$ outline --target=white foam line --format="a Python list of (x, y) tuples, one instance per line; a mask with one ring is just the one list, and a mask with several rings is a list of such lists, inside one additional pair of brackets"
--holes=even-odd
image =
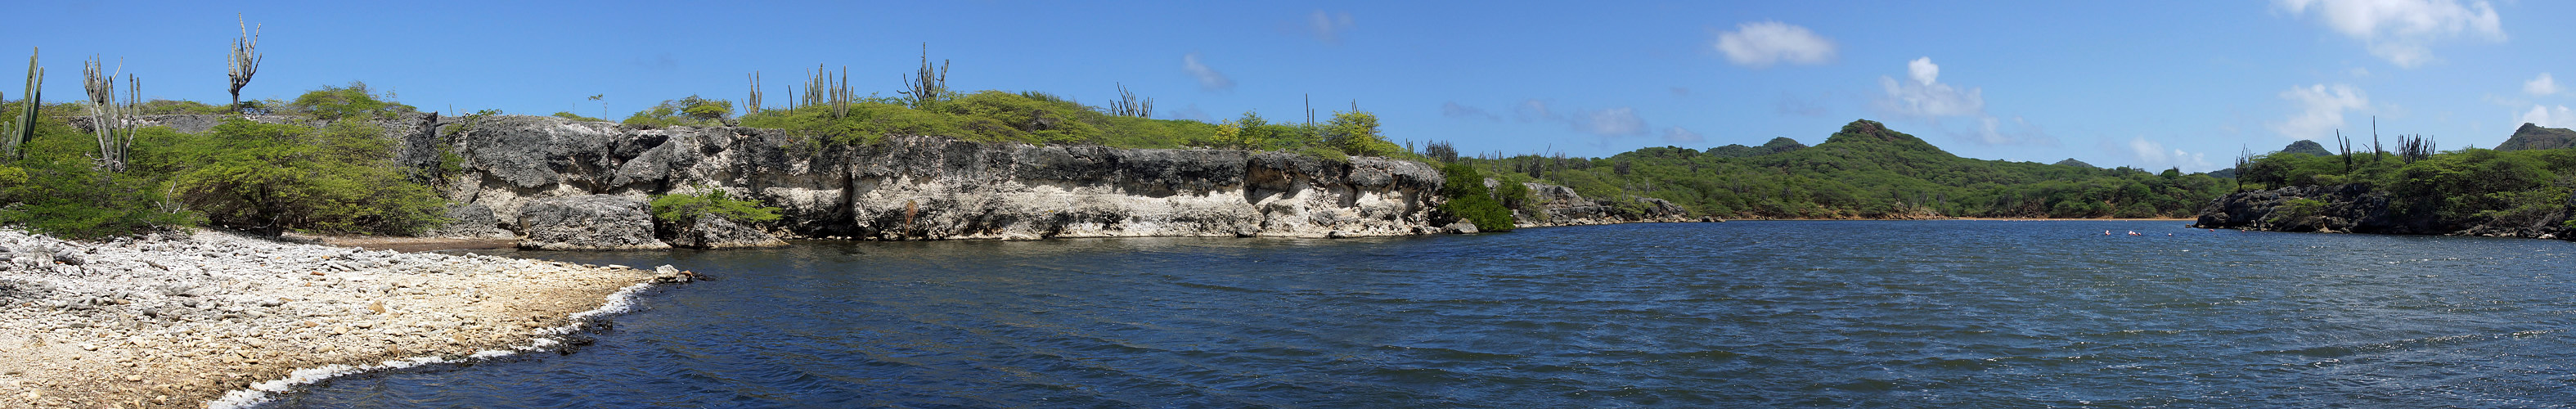
[(589, 319), (632, 311), (635, 305), (633, 301), (637, 294), (650, 287), (651, 283), (637, 283), (623, 288), (605, 297), (606, 301), (599, 308), (572, 314), (568, 317), (572, 322), (568, 325), (537, 329), (531, 332), (536, 336), (528, 345), (504, 349), (476, 351), (463, 359), (449, 359), (437, 356), (426, 356), (396, 359), (376, 364), (357, 366), (334, 364), (295, 370), (283, 378), (255, 383), (243, 389), (226, 392), (222, 397), (207, 402), (207, 409), (244, 409), (274, 400), (277, 396), (291, 391), (298, 386), (313, 384), (336, 377), (381, 370), (406, 368), (430, 364), (466, 362), (504, 357), (525, 352), (544, 350), (561, 343), (560, 337), (576, 332), (585, 327)]

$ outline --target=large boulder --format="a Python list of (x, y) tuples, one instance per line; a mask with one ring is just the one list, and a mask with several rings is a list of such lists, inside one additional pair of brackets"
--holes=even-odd
[(719, 217), (700, 217), (693, 223), (682, 227), (670, 244), (679, 247), (705, 249), (760, 247), (784, 247), (790, 244), (766, 232)]
[(670, 245), (655, 238), (654, 222), (649, 215), (647, 203), (639, 199), (614, 195), (593, 195), (537, 199), (521, 207), (517, 220), (526, 235), (518, 244), (521, 249), (560, 250), (668, 249)]
[(516, 235), (505, 227), (495, 211), (484, 204), (473, 203), (460, 206), (450, 205), (446, 212), (447, 224), (429, 232), (427, 236), (436, 237), (489, 238), (508, 238)]

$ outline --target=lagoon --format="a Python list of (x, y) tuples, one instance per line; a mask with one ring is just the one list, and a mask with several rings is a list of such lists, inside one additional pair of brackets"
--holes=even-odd
[(333, 379), (266, 407), (1614, 407), (2273, 407), (2360, 406), (2563, 407), (2576, 400), (2576, 271), (2568, 270), (2576, 245), (2547, 240), (2204, 231), (2172, 221), (1766, 221), (1560, 227), (1495, 234), (1343, 239), (1130, 238), (1025, 241), (801, 242), (791, 249), (497, 254), (599, 264), (660, 265), (716, 273), (718, 279), (653, 291), (574, 351)]

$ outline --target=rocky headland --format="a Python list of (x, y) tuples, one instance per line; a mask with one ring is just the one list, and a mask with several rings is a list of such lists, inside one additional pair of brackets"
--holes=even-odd
[(2545, 212), (2520, 212), (2451, 220), (2422, 215), (2409, 215), (2396, 210), (2389, 193), (2359, 184), (2298, 186), (2234, 193), (2215, 199), (2201, 211), (2192, 228), (2223, 228), (2260, 231), (2442, 235), (2563, 239), (2576, 239), (2563, 223), (2576, 213), (2576, 200)]
[[(455, 117), (417, 114), (377, 121), (389, 137), (402, 139), (399, 162), (426, 168), (459, 168), (444, 188), (452, 224), (431, 234), (441, 237), (522, 239), (522, 249), (720, 248), (778, 245), (778, 238), (875, 240), (1030, 239), (1073, 237), (1201, 236), (1338, 237), (1431, 234), (1456, 221), (1434, 219), (1442, 177), (1437, 168), (1418, 162), (1369, 157), (1327, 159), (1279, 152), (1203, 149), (1147, 149), (968, 141), (938, 136), (896, 136), (866, 145), (828, 145), (787, 130), (738, 127), (676, 127), (649, 129), (611, 123), (516, 115)], [(1518, 213), (1517, 226), (1530, 227), (1657, 221), (1694, 221), (1681, 206), (1656, 198), (1586, 198), (1562, 186), (1532, 183), (1535, 205)], [(784, 220), (757, 226), (702, 222), (686, 227), (651, 221), (638, 204), (657, 194), (699, 194), (708, 188), (780, 208)], [(218, 116), (165, 116), (152, 119), (182, 132), (201, 132), (222, 121)]]

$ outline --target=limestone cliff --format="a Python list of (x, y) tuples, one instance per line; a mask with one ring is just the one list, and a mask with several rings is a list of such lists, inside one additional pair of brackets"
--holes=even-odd
[[(1360, 157), (1344, 162), (1273, 152), (1178, 149), (1131, 149), (973, 142), (941, 137), (892, 137), (878, 144), (822, 146), (784, 130), (731, 127), (640, 129), (546, 117), (505, 116), (444, 121), (430, 146), (452, 146), (467, 173), (447, 191), (459, 209), (511, 216), (535, 198), (597, 194), (635, 196), (722, 188), (735, 197), (755, 198), (784, 210), (775, 230), (797, 237), (881, 240), (1155, 236), (1257, 236), (1324, 237), (1423, 234), (1448, 221), (1431, 219), (1442, 177), (1435, 168), (1416, 162)], [(506, 216), (457, 215), (459, 220), (485, 220), (496, 226), (455, 226), (451, 233), (525, 231)]]
[[(522, 210), (540, 199), (610, 194), (640, 200), (656, 194), (691, 194), (713, 189), (781, 208), (784, 219), (764, 227), (786, 237), (875, 240), (1028, 239), (1059, 237), (1215, 236), (1347, 237), (1437, 233), (1453, 220), (1433, 220), (1443, 178), (1437, 168), (1419, 162), (1363, 157), (1339, 161), (1275, 152), (1192, 149), (1147, 149), (978, 142), (931, 136), (897, 136), (871, 145), (825, 145), (787, 130), (734, 127), (679, 127), (648, 129), (551, 117), (410, 115), (373, 121), (400, 142), (397, 162), (426, 169), (455, 165), (444, 189), (453, 223), (432, 235), (497, 238), (529, 236)], [(1622, 200), (1585, 198), (1562, 186), (1533, 183), (1535, 206), (1518, 214), (1522, 227), (1686, 220), (1684, 208), (1659, 199), (1629, 197)], [(153, 116), (151, 124), (200, 133), (221, 122), (220, 116)], [(321, 123), (288, 117), (253, 116), (256, 121)], [(686, 226), (662, 226), (666, 233)]]

